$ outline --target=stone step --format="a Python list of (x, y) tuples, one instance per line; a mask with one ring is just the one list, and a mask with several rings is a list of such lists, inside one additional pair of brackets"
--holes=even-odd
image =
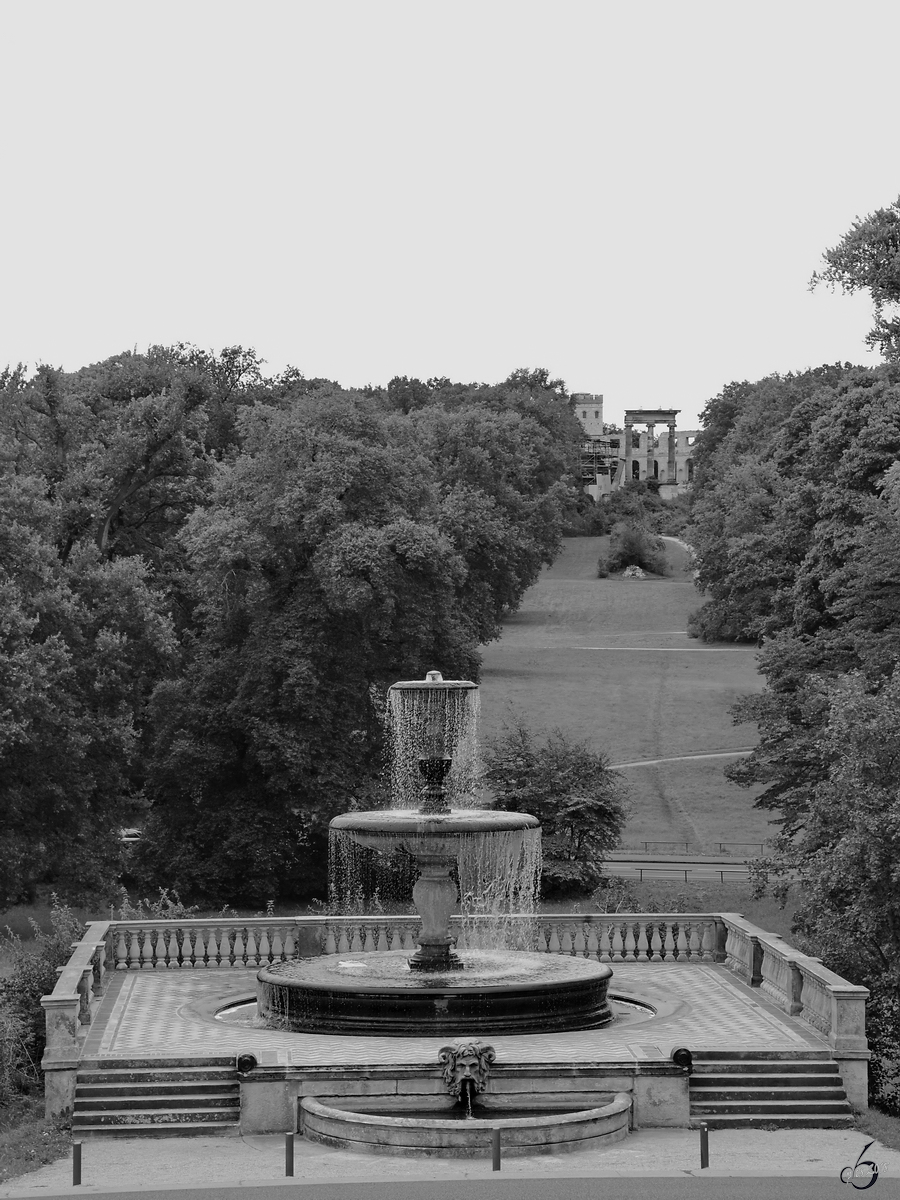
[(72, 1123), (73, 1131), (85, 1125), (109, 1127), (125, 1125), (132, 1129), (174, 1122), (182, 1124), (215, 1123), (239, 1123), (239, 1107), (235, 1106), (224, 1109), (214, 1109), (182, 1110), (179, 1105), (174, 1105), (165, 1110), (135, 1112), (132, 1108), (109, 1109), (102, 1112), (73, 1113)]
[(691, 1087), (690, 1092), (690, 1099), (692, 1106), (709, 1102), (785, 1100), (816, 1101), (833, 1101), (846, 1102), (846, 1093), (842, 1087), (814, 1088), (759, 1088), (755, 1087), (741, 1088), (728, 1087), (695, 1089)]
[(183, 1094), (172, 1095), (168, 1094), (150, 1096), (120, 1095), (113, 1097), (89, 1098), (76, 1094), (73, 1113), (121, 1111), (137, 1112), (156, 1109), (175, 1110), (202, 1109), (206, 1111), (221, 1109), (240, 1109), (240, 1096), (237, 1092), (233, 1094), (218, 1096)]
[(835, 1129), (855, 1127), (855, 1120), (851, 1112), (846, 1115), (804, 1115), (794, 1114), (778, 1116), (773, 1115), (761, 1117), (738, 1114), (721, 1114), (698, 1117), (692, 1114), (691, 1126), (697, 1129), (702, 1122), (711, 1130), (734, 1128), (782, 1128)]
[(776, 1060), (764, 1059), (747, 1061), (737, 1060), (697, 1060), (695, 1055), (692, 1076), (704, 1076), (714, 1074), (770, 1074), (775, 1075), (790, 1074), (821, 1075), (825, 1076), (839, 1074), (838, 1065), (834, 1061), (804, 1060)]
[(184, 1094), (216, 1096), (223, 1095), (238, 1095), (240, 1088), (237, 1080), (208, 1080), (204, 1078), (183, 1081), (173, 1080), (146, 1083), (141, 1079), (124, 1083), (104, 1083), (84, 1082), (79, 1078), (76, 1088), (76, 1099), (80, 1097), (87, 1099), (127, 1095), (137, 1097)]
[(781, 1051), (766, 1050), (762, 1051), (730, 1051), (724, 1050), (692, 1051), (694, 1063), (711, 1061), (720, 1062), (732, 1062), (773, 1061), (784, 1062), (797, 1061), (805, 1064), (814, 1061), (824, 1061), (834, 1065), (830, 1050), (818, 1050), (811, 1047), (798, 1051), (791, 1050)]
[(169, 1137), (224, 1136), (235, 1136), (239, 1134), (240, 1126), (238, 1120), (230, 1123), (187, 1121), (173, 1120), (146, 1125), (122, 1124), (118, 1125), (102, 1124), (77, 1124), (77, 1134), (80, 1139), (119, 1137), (129, 1138), (140, 1137), (163, 1138)]
[(705, 1087), (842, 1087), (840, 1074), (834, 1070), (827, 1074), (823, 1072), (817, 1075), (781, 1074), (764, 1074), (760, 1072), (726, 1072), (719, 1074), (691, 1075), (690, 1081), (691, 1091), (698, 1090)]
[(144, 1068), (120, 1067), (115, 1069), (84, 1067), (78, 1068), (78, 1082), (96, 1084), (120, 1084), (127, 1085), (146, 1082), (159, 1082), (163, 1083), (200, 1081), (215, 1082), (223, 1082), (236, 1079), (236, 1071), (233, 1064), (228, 1068), (192, 1067), (162, 1068)]
[(691, 1104), (691, 1118), (705, 1119), (706, 1115), (724, 1114), (731, 1115), (751, 1115), (755, 1117), (786, 1115), (836, 1115), (849, 1114), (851, 1110), (847, 1101), (805, 1101), (784, 1099), (775, 1101), (722, 1102), (708, 1101)]
[(146, 1068), (155, 1069), (169, 1069), (186, 1068), (190, 1069), (211, 1068), (229, 1068), (233, 1070), (235, 1065), (233, 1056), (190, 1056), (143, 1058), (84, 1058), (79, 1065), (79, 1070), (105, 1070), (126, 1069), (141, 1070)]

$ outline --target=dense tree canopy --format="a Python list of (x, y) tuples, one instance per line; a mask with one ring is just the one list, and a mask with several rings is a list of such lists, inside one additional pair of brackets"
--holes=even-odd
[(579, 429), (563, 384), (544, 371), (516, 371), (500, 386), (395, 378), (387, 388), (348, 392), (327, 380), (307, 380), (294, 369), (267, 379), (255, 353), (236, 346), (214, 354), (181, 344), (124, 354), (75, 372), (7, 370), (0, 378), (0, 760), (3, 812), (0, 900), (16, 900), (47, 880), (64, 886), (72, 899), (108, 891), (119, 870), (118, 827), (140, 822), (148, 832), (129, 869), (211, 902), (322, 892), (326, 822), (334, 812), (379, 796), (382, 783), (380, 704), (387, 684), (430, 669), (478, 678), (480, 644), (499, 635), (501, 620), (557, 552), (577, 461)]

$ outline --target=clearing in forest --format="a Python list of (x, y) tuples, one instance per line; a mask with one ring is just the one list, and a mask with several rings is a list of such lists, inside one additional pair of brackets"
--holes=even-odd
[(606, 538), (567, 538), (561, 555), (528, 592), (519, 611), (507, 620), (501, 640), (483, 647), (481, 734), (489, 737), (517, 712), (535, 732), (559, 728), (609, 754), (613, 763), (680, 758), (685, 760), (627, 767), (623, 772), (631, 788), (632, 812), (622, 845), (635, 847), (645, 840), (689, 842), (708, 849), (720, 841), (762, 843), (771, 833), (766, 814), (752, 807), (757, 790), (740, 789), (726, 780), (723, 771), (730, 758), (685, 758), (753, 747), (757, 736), (753, 724), (733, 725), (727, 709), (739, 696), (763, 688), (753, 646), (701, 642), (686, 635), (687, 615), (702, 602), (688, 571), (686, 553), (673, 539), (666, 542), (672, 575), (634, 580), (596, 578), (596, 561), (609, 545)]

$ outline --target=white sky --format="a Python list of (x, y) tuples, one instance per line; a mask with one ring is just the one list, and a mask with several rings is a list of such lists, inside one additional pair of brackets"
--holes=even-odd
[(607, 420), (636, 405), (678, 406), (683, 429), (726, 382), (841, 360), (876, 362), (862, 342), (871, 320), (868, 298), (807, 292), (808, 277), (857, 216), (891, 203), (900, 191), (895, 112), (900, 4), (891, 2), (626, 0), (513, 0), (296, 0), (292, 3), (0, 0), (0, 150), (4, 176), (0, 190), (0, 363), (46, 361), (69, 370), (131, 347), (185, 340), (213, 349), (238, 342), (256, 347), (273, 372), (287, 365), (352, 386), (405, 374), (497, 382), (518, 366), (545, 365), (574, 389), (604, 393)]

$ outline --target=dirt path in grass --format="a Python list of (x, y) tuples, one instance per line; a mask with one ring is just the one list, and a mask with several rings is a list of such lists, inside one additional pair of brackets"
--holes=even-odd
[(741, 695), (762, 689), (753, 647), (700, 643), (685, 633), (688, 616), (702, 602), (690, 573), (688, 549), (676, 539), (666, 540), (672, 575), (631, 581), (618, 578), (596, 579), (597, 560), (608, 548), (607, 538), (567, 539), (560, 557), (528, 592), (519, 611), (505, 623), (502, 639), (483, 648), (482, 731), (487, 738), (519, 716), (537, 731), (558, 727), (608, 753), (614, 763), (627, 764), (633, 809), (624, 843), (654, 839), (693, 842), (697, 847), (726, 840), (764, 841), (770, 832), (765, 815), (752, 807), (756, 792), (737, 788), (722, 775), (725, 765), (754, 744), (756, 735), (753, 725), (733, 726), (727, 710)]

